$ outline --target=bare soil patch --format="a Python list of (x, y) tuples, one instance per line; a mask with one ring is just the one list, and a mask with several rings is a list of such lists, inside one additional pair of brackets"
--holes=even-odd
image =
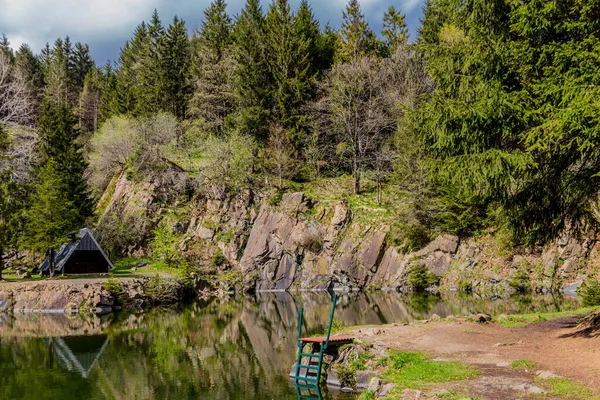
[[(567, 396), (536, 395), (537, 388), (543, 388), (543, 382), (536, 378), (536, 373), (540, 370), (550, 372), (558, 376), (568, 378), (589, 388), (600, 398), (600, 337), (597, 326), (591, 325), (577, 326), (577, 316), (534, 324), (523, 328), (506, 328), (494, 323), (448, 322), (416, 322), (409, 325), (398, 325), (394, 324), (376, 328), (358, 328), (343, 332), (378, 347), (392, 348), (403, 351), (426, 351), (441, 360), (455, 360), (478, 366), (481, 371), (480, 377), (470, 381), (457, 383), (440, 388), (467, 394), (471, 396), (486, 399), (520, 399), (534, 395), (549, 399), (572, 398)], [(530, 360), (538, 365), (532, 370), (512, 368), (511, 363), (520, 360)]]

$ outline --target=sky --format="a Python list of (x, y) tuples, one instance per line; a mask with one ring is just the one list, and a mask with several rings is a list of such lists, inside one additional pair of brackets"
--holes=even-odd
[[(154, 9), (158, 10), (163, 25), (167, 26), (175, 15), (185, 20), (190, 33), (200, 26), (203, 18), (203, 12), (209, 5), (212, 0), (21, 0), (0, 0), (0, 34), (5, 33), (15, 51), (23, 43), (29, 44), (33, 51), (38, 54), (47, 41), (51, 44), (59, 37), (70, 36), (72, 43), (80, 42), (89, 44), (91, 54), (98, 64), (103, 64), (107, 60), (117, 60), (122, 45), (131, 37), (136, 26), (144, 20), (149, 20)], [(379, 33), (383, 14), (389, 5), (393, 5), (406, 14), (412, 40), (415, 38), (425, 0), (359, 0), (362, 10), (372, 28)], [(348, 0), (308, 0), (314, 13), (323, 26), (329, 22), (332, 27), (338, 28), (341, 22), (342, 11)], [(235, 16), (240, 12), (245, 0), (228, 0), (228, 14)], [(301, 0), (289, 0), (293, 9), (297, 8)], [(269, 0), (262, 0), (263, 10), (268, 8)]]

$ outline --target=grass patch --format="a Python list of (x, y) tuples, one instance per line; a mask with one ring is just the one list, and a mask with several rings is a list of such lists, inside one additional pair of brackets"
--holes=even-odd
[(586, 308), (582, 308), (573, 310), (545, 313), (536, 313), (515, 315), (499, 318), (494, 316), (493, 321), (507, 328), (515, 328), (524, 327), (536, 323), (547, 321), (555, 320), (560, 318), (577, 316), (582, 315), (588, 315), (593, 312), (596, 311), (597, 307), (590, 307)]
[(370, 390), (365, 390), (367, 391), (363, 391), (358, 398), (358, 400), (375, 400), (376, 398), (376, 396), (374, 392)]
[(514, 369), (520, 369), (531, 370), (536, 369), (540, 366), (538, 364), (532, 361), (528, 360), (516, 360), (511, 363), (511, 367)]
[(542, 379), (538, 378), (537, 382), (543, 386), (547, 391), (549, 395), (558, 396), (563, 399), (584, 400), (590, 400), (599, 399), (590, 389), (580, 384), (574, 382), (566, 378), (558, 378)]
[[(144, 258), (126, 257), (120, 259), (113, 263), (114, 269), (109, 273), (113, 277), (126, 277), (145, 276), (158, 274), (163, 275), (176, 276), (180, 275), (181, 271), (180, 269), (174, 266), (169, 266), (166, 262), (149, 258)], [(134, 271), (131, 269), (142, 262), (146, 262), (146, 265)]]
[(390, 354), (387, 361), (388, 367), (383, 376), (385, 380), (397, 385), (399, 389), (419, 389), (434, 383), (440, 383), (473, 378), (480, 374), (477, 369), (460, 362), (440, 362), (432, 361), (426, 354), (418, 352), (399, 352)]

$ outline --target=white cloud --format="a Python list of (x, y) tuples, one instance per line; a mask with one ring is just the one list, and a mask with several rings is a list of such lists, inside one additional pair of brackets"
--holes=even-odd
[[(11, 42), (11, 46), (16, 49), (23, 43), (28, 43), (32, 49), (37, 52), (48, 42), (53, 43), (56, 38), (70, 36), (73, 42), (79, 41), (89, 44), (93, 56), (101, 62), (107, 58), (116, 59), (119, 49), (131, 36), (136, 26), (142, 21), (150, 18), (153, 10), (157, 8), (164, 25), (168, 25), (175, 14), (185, 20), (190, 30), (198, 27), (203, 17), (203, 12), (208, 6), (211, 0), (0, 0), (0, 34), (5, 33)], [(414, 29), (418, 18), (413, 16), (420, 13), (417, 8), (426, 0), (359, 0), (366, 16), (374, 29), (380, 26), (382, 14), (389, 4), (393, 4), (408, 15), (409, 26)], [(342, 11), (348, 0), (308, 0), (323, 25), (329, 21), (336, 28), (341, 21)], [(237, 15), (246, 0), (229, 0), (228, 12), (232, 15)], [(290, 0), (291, 8), (296, 8), (301, 0)], [(261, 0), (265, 12), (271, 0)]]
[(56, 38), (69, 35), (79, 40), (101, 36), (113, 38), (119, 37), (125, 33), (131, 33), (131, 28), (143, 19), (147, 19), (148, 10), (158, 6), (161, 0), (57, 0), (53, 1), (43, 0), (0, 0), (0, 30), (8, 36), (12, 43), (12, 47), (17, 47), (23, 42), (27, 42), (35, 49), (39, 49), (48, 41), (52, 41)]

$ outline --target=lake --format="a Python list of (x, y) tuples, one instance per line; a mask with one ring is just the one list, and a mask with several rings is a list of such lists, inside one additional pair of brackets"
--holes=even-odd
[[(298, 399), (288, 374), (295, 360), (296, 348), (297, 320), (300, 307), (304, 307), (305, 333), (312, 334), (325, 332), (332, 300), (328, 293), (304, 293), (300, 294), (274, 293), (221, 300), (199, 301), (183, 306), (155, 310), (141, 314), (121, 313), (98, 316), (54, 314), (0, 315), (0, 399), (178, 399)], [(506, 299), (493, 299), (453, 294), (442, 297), (430, 295), (404, 295), (397, 293), (352, 293), (339, 296), (335, 317), (345, 326), (368, 324), (403, 323), (437, 314), (441, 316), (480, 313), (492, 314), (557, 311), (577, 307), (577, 301), (561, 296), (519, 296)], [(339, 400), (354, 399), (354, 395), (325, 393), (324, 398)]]

